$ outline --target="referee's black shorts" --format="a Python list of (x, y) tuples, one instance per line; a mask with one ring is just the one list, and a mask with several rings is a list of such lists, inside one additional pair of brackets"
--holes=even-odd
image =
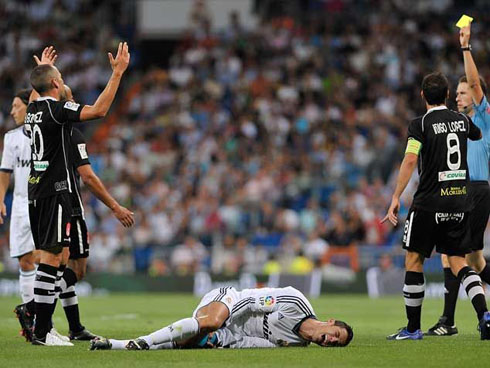
[(471, 212), (469, 214), (470, 240), (470, 246), (473, 251), (482, 250), (484, 246), (484, 235), (490, 215), (490, 187), (487, 181), (471, 181), (469, 184), (468, 193), (472, 206)]
[(468, 225), (469, 217), (469, 212), (453, 213), (446, 213), (434, 212), (417, 209), (412, 207), (409, 212), (405, 224), (402, 242), (405, 250), (417, 252), (427, 258), (431, 256), (434, 247), (438, 253), (445, 254), (449, 256), (463, 256), (471, 252), (467, 238), (469, 234), (469, 229)]
[(53, 196), (29, 201), (29, 216), (32, 234), (36, 249), (50, 252), (55, 254), (59, 254), (64, 246), (68, 246), (70, 242), (70, 224), (72, 211), (70, 193), (60, 193)]
[(71, 231), (70, 254), (70, 259), (74, 259), (87, 258), (89, 255), (89, 236), (88, 231), (85, 220), (82, 216), (73, 216), (71, 220)]

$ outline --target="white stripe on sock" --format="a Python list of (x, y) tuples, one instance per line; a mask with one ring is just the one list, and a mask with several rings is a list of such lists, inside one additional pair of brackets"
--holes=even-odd
[(409, 307), (418, 307), (422, 305), (423, 301), (424, 298), (419, 298), (415, 299), (409, 298), (404, 298), (405, 302), (405, 305)]

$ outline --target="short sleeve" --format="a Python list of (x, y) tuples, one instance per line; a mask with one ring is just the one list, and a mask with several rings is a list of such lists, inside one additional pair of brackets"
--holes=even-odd
[(14, 169), (15, 165), (15, 159), (14, 157), (12, 143), (11, 134), (6, 134), (4, 137), (4, 145), (1, 162), (0, 171), (12, 173)]
[(73, 161), (73, 167), (77, 168), (84, 165), (90, 164), (85, 138), (80, 130), (73, 127), (71, 137), (71, 145)]
[(468, 138), (471, 140), (479, 140), (481, 137), (481, 130), (475, 125), (470, 117), (466, 116), (468, 120), (469, 125), (469, 129)]
[(76, 103), (72, 101), (57, 101), (52, 103), (53, 108), (52, 109), (53, 118), (59, 123), (62, 124), (69, 123), (80, 122), (80, 118), (81, 110), (83, 109), (84, 105)]
[(422, 129), (422, 120), (420, 119), (415, 119), (410, 122), (408, 129), (408, 140), (412, 139), (417, 141), (421, 143), (422, 145), (424, 142), (424, 137)]
[(489, 134), (490, 130), (490, 105), (485, 95), (483, 98), (480, 104), (474, 104), (475, 114), (475, 118), (477, 115), (480, 119), (478, 120), (482, 122), (483, 123), (478, 125), (480, 128), (486, 132), (486, 134)]

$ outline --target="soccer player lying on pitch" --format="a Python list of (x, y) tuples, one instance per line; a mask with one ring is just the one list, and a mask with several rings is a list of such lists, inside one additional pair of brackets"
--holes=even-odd
[(212, 290), (204, 296), (191, 317), (180, 320), (151, 334), (130, 340), (119, 340), (103, 338), (97, 338), (91, 341), (90, 350), (135, 350), (224, 347), (229, 348), (268, 348), (292, 346), (306, 346), (312, 342), (325, 347), (339, 347), (348, 345), (353, 337), (353, 329), (344, 322), (332, 319), (324, 322), (317, 319), (310, 303), (304, 295), (293, 287), (279, 288), (247, 289), (239, 292), (231, 286)]

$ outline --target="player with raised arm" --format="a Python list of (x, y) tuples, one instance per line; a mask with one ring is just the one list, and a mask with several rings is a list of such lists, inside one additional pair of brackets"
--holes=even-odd
[[(470, 238), (471, 253), (465, 256), (469, 266), (477, 272), (483, 281), (490, 285), (490, 267), (483, 256), (484, 236), (490, 213), (489, 161), (490, 157), (490, 105), (487, 100), (485, 83), (479, 74), (471, 53), (470, 39), (471, 25), (461, 28), (459, 35), (460, 43), (464, 61), (465, 75), (459, 81), (456, 93), (456, 99), (458, 110), (470, 116), (475, 124), (482, 132), (482, 139), (478, 141), (468, 141), (468, 149), (467, 158), (470, 180), (468, 187), (468, 194), (472, 207), (469, 214)], [(452, 273), (446, 256), (442, 254), (441, 258), (444, 270), (445, 293), (443, 314), (437, 323), (427, 331), (426, 335), (435, 336), (447, 336), (457, 334), (458, 332), (454, 319), (456, 304), (460, 285), (459, 281)]]
[(31, 170), (28, 182), (29, 202), (29, 214), (32, 233), (36, 249), (40, 249), (40, 262), (37, 270), (34, 289), (36, 322), (32, 344), (40, 345), (72, 345), (50, 334), (49, 327), (55, 304), (56, 289), (60, 286), (59, 274), (63, 247), (70, 243), (70, 232), (72, 209), (70, 196), (74, 189), (70, 173), (71, 165), (70, 158), (70, 137), (71, 123), (96, 119), (106, 115), (115, 97), (121, 78), (129, 63), (130, 58), (127, 43), (119, 43), (116, 59), (109, 52), (109, 58), (113, 72), (105, 88), (93, 105), (82, 105), (69, 101), (60, 101), (65, 91), (63, 79), (57, 68), (49, 64), (38, 65), (31, 73), (31, 84), (40, 97), (31, 102), (27, 108), (26, 127), (31, 137)]
[(396, 187), (387, 215), (383, 218), (382, 222), (389, 220), (395, 227), (398, 223), (397, 215), (400, 207), (400, 197), (407, 185), (414, 170), (418, 163), (420, 181), (404, 227), (403, 247), (406, 251), (405, 265), (406, 271), (403, 289), (408, 325), (386, 338), (393, 340), (418, 340), (424, 338), (420, 328), (422, 304), (425, 292), (425, 282), (423, 272), (423, 265), (425, 258), (430, 257), (435, 246), (438, 253), (446, 254), (452, 272), (463, 285), (477, 314), (481, 339), (490, 339), (490, 319), (480, 278), (477, 273), (467, 266), (465, 255), (471, 252), (468, 244), (464, 241), (468, 231), (467, 221), (470, 208), (467, 193), (468, 179), (467, 158), (467, 139), (476, 140), (481, 139), (481, 132), (466, 115), (450, 110), (444, 105), (449, 93), (447, 78), (442, 73), (432, 73), (423, 78), (421, 95), (425, 102), (427, 111), (424, 115), (411, 121), (408, 128), (408, 140), (405, 155), (401, 165)]
[(318, 320), (308, 299), (299, 291), (291, 287), (281, 288), (246, 289), (239, 292), (231, 286), (212, 290), (204, 296), (194, 312), (192, 317), (180, 320), (148, 335), (131, 340), (119, 340), (103, 338), (97, 338), (91, 341), (91, 350), (136, 350), (219, 347), (241, 348), (262, 347), (268, 348), (294, 346), (306, 346), (312, 342), (324, 347), (347, 346), (353, 338), (353, 329), (344, 322), (332, 319), (325, 322)]

